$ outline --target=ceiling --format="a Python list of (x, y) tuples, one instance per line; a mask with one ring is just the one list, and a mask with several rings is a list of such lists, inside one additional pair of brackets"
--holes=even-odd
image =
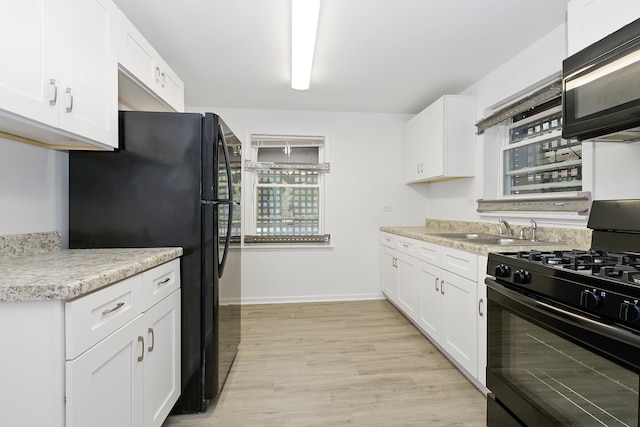
[(565, 21), (567, 0), (322, 0), (310, 90), (296, 91), (290, 88), (290, 0), (113, 0), (185, 82), (185, 104), (192, 107), (241, 108), (396, 113), (417, 113), (444, 93), (458, 93), (472, 84)]

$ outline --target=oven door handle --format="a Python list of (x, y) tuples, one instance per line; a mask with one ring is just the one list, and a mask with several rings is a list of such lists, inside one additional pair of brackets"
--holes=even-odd
[(640, 336), (629, 331), (612, 325), (604, 324), (593, 319), (563, 309), (524, 295), (503, 286), (493, 279), (488, 276), (484, 281), (490, 289), (500, 294), (504, 297), (512, 300), (532, 310), (545, 312), (548, 315), (566, 322), (573, 324), (573, 325), (599, 335), (607, 336), (619, 341), (640, 349)]

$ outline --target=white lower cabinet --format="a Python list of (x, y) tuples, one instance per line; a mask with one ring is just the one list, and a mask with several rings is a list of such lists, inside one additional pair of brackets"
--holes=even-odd
[(180, 291), (177, 290), (146, 312), (139, 316), (74, 360), (66, 362), (67, 427), (83, 426), (102, 427), (120, 426), (125, 427), (160, 427), (179, 396), (180, 390), (179, 364), (180, 360), (179, 331), (180, 305)]
[(0, 388), (0, 425), (20, 427), (160, 427), (180, 395), (180, 305), (181, 301), (179, 258), (73, 300), (2, 302), (0, 309), (0, 339), (13, 345), (3, 347), (0, 375), (3, 379)]
[(446, 351), (466, 370), (473, 376), (477, 377), (477, 347), (476, 324), (476, 282), (456, 275), (443, 270), (440, 286), (441, 290), (443, 311), (443, 335), (440, 341)]
[(398, 289), (398, 271), (396, 267), (397, 257), (398, 252), (390, 247), (383, 245), (381, 248), (381, 284), (383, 293), (390, 299), (395, 301), (397, 299)]
[(418, 271), (418, 281), (420, 304), (418, 323), (420, 328), (435, 341), (441, 341), (443, 317), (443, 308), (441, 296), (441, 289), (442, 271), (439, 267), (420, 260)]
[(476, 385), (485, 386), (486, 346), (486, 320), (483, 316), (484, 305), (484, 281), (479, 282), (481, 264), (486, 265), (486, 258), (455, 249), (412, 239), (400, 238), (387, 233), (382, 233), (382, 274), (383, 292), (392, 303), (400, 310), (450, 359), (469, 377), (476, 381)]
[(487, 256), (478, 256), (478, 276), (477, 314), (478, 318), (477, 325), (478, 349), (478, 374), (477, 376), (479, 383), (486, 387), (487, 344), (487, 295), (486, 286), (484, 282), (487, 266)]
[[(383, 291), (388, 298), (392, 300), (395, 304), (400, 306), (403, 312), (413, 320), (418, 316), (418, 293), (417, 278), (416, 274), (417, 270), (417, 259), (406, 253), (414, 251), (414, 246), (405, 239), (399, 239), (387, 235), (383, 236), (381, 252), (382, 271), (381, 272)], [(393, 248), (402, 248), (403, 252)]]
[[(157, 302), (144, 311), (141, 300), (139, 315), (107, 337), (91, 345), (89, 349), (77, 357), (66, 362), (66, 427), (108, 427), (112, 426), (133, 427), (160, 427), (180, 395), (180, 313), (179, 262), (175, 260), (127, 280), (133, 285), (142, 284), (135, 291)], [(68, 303), (67, 318), (73, 326), (77, 320), (98, 318), (107, 321), (109, 316), (128, 307), (128, 295), (101, 299), (98, 292), (85, 297), (95, 299), (94, 304), (83, 304), (83, 298)], [(73, 304), (81, 304), (80, 309), (74, 309)], [(163, 283), (159, 289), (157, 283)]]
[(94, 427), (127, 426), (143, 426), (142, 400), (143, 394), (142, 386), (144, 379), (143, 365), (137, 359), (144, 351), (142, 343), (138, 341), (142, 319), (138, 317), (74, 360), (66, 362), (66, 427), (90, 426)]

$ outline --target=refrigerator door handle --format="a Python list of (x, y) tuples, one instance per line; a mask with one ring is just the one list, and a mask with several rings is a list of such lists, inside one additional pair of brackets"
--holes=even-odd
[(218, 131), (219, 143), (221, 144), (224, 157), (227, 181), (228, 193), (228, 200), (225, 201), (228, 207), (228, 213), (227, 232), (225, 238), (225, 242), (223, 254), (218, 266), (218, 278), (222, 277), (227, 258), (230, 242), (232, 228), (233, 210), (233, 203), (232, 180), (229, 154), (227, 145), (223, 130), (221, 125), (218, 125)]
[(225, 244), (223, 254), (218, 266), (218, 277), (221, 278), (223, 274), (225, 266), (230, 245), (232, 226), (233, 210), (234, 206), (233, 202), (224, 203), (228, 206), (229, 216), (227, 223), (227, 232), (225, 238)]
[(228, 200), (231, 201), (233, 200), (232, 185), (232, 178), (231, 173), (229, 153), (228, 152), (228, 148), (222, 127), (218, 124), (218, 133), (221, 144), (223, 148), (223, 152), (224, 156), (226, 172), (227, 177), (228, 195)]

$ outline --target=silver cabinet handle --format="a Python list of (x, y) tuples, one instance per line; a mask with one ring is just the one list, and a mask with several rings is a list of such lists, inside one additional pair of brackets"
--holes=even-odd
[(165, 77), (166, 77), (164, 72), (162, 72), (161, 75), (161, 87), (165, 87)]
[(439, 292), (438, 281), (439, 283), (439, 278), (436, 277), (435, 280), (435, 288), (436, 292)]
[(172, 278), (168, 277), (167, 278), (159, 282), (158, 281), (158, 285), (163, 285), (169, 282), (171, 279)]
[(159, 67), (156, 67), (155, 72), (156, 77), (155, 78), (156, 82), (159, 83), (160, 81), (160, 71)]
[(67, 102), (66, 111), (67, 113), (71, 113), (73, 109), (73, 93), (72, 89), (68, 87), (69, 88), (66, 88), (67, 99), (68, 103)]
[(54, 107), (57, 103), (57, 98), (58, 90), (57, 83), (56, 79), (50, 79), (49, 83), (53, 89), (53, 93), (51, 99), (50, 97), (49, 105)]
[(443, 296), (444, 294), (444, 285), (445, 281), (443, 279), (440, 284), (440, 291)]
[(484, 314), (482, 308), (484, 304), (484, 301), (482, 297), (479, 301), (478, 306), (478, 310), (479, 316), (484, 316)]
[(138, 362), (139, 362), (143, 361), (144, 357), (144, 338), (141, 336), (138, 337), (138, 342), (142, 344), (141, 347), (141, 355), (137, 357)]
[(101, 314), (106, 315), (116, 311), (123, 307), (125, 303), (123, 302), (119, 302), (113, 307), (109, 309), (104, 310)]
[(154, 350), (155, 342), (155, 338), (154, 329), (152, 328), (148, 328), (148, 333), (151, 334), (151, 343), (150, 347), (147, 348), (148, 352), (152, 352)]

